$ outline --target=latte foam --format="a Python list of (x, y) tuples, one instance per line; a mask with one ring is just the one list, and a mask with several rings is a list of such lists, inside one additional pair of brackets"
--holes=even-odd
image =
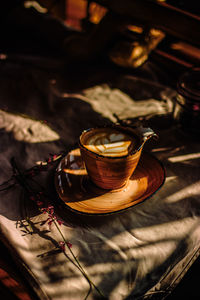
[(137, 139), (134, 137), (123, 131), (120, 131), (116, 129), (108, 128), (97, 128), (99, 129), (94, 129), (85, 133), (82, 137), (81, 141), (85, 148), (95, 153), (105, 156), (115, 157), (119, 157), (127, 155), (134, 149), (135, 149), (137, 143)]

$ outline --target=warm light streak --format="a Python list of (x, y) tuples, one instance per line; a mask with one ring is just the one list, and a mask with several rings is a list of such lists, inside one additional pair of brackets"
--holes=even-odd
[(169, 147), (162, 147), (164, 148), (160, 148), (152, 149), (152, 152), (158, 152), (169, 151)]
[(190, 154), (182, 155), (168, 158), (169, 161), (173, 163), (177, 162), (181, 162), (183, 161), (196, 159), (200, 158), (200, 153), (192, 153)]
[(182, 52), (184, 54), (186, 54), (194, 58), (199, 59), (200, 59), (200, 49), (197, 48), (184, 42), (175, 42), (177, 43), (173, 43), (171, 46), (172, 49)]
[(74, 175), (86, 175), (87, 173), (85, 169), (80, 169), (82, 168), (76, 169), (65, 168), (62, 170), (66, 173)]
[(173, 180), (177, 179), (177, 176), (169, 176), (167, 177), (166, 178), (166, 182), (175, 181)]
[(185, 199), (186, 195), (191, 197), (195, 196), (200, 195), (200, 181), (198, 182), (197, 182), (187, 186), (187, 187), (181, 189), (177, 192), (171, 195), (166, 198), (166, 202), (177, 202), (181, 200)]
[(43, 13), (47, 13), (48, 11), (48, 9), (44, 7), (43, 7), (36, 1), (25, 1), (24, 3), (24, 7), (27, 8), (34, 7), (38, 12)]
[(131, 31), (136, 32), (140, 34), (144, 33), (143, 32), (143, 28), (139, 26), (133, 25), (128, 25), (128, 29)]
[(0, 110), (0, 129), (4, 129), (7, 132), (12, 132), (13, 135), (16, 140), (25, 142), (30, 143), (34, 143), (49, 142), (54, 141), (60, 139), (60, 136), (48, 126), (46, 121), (35, 120), (27, 116), (23, 115), (10, 113), (2, 110)]

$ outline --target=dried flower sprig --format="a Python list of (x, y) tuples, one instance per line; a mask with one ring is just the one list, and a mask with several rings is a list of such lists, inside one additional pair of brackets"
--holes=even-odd
[(11, 159), (11, 164), (13, 171), (13, 172), (10, 178), (2, 183), (0, 183), (0, 192), (8, 190), (12, 188), (17, 184), (19, 183), (18, 180), (21, 177), (28, 179), (31, 178), (31, 179), (39, 174), (44, 171), (47, 171), (49, 166), (56, 162), (66, 155), (66, 152), (63, 151), (58, 154), (52, 154), (50, 153), (48, 158), (44, 161), (40, 161), (36, 162), (36, 165), (24, 171), (19, 170), (14, 157), (12, 158)]
[[(59, 241), (58, 245), (61, 250), (65, 255), (80, 271), (88, 282), (90, 287), (87, 295), (85, 299), (88, 297), (92, 289), (93, 286), (99, 294), (100, 294), (102, 298), (105, 298), (103, 294), (93, 282), (87, 274), (86, 272), (80, 263), (78, 259), (74, 254), (72, 250), (72, 244), (68, 241), (66, 239), (62, 232), (60, 227), (63, 223), (63, 221), (59, 219), (58, 218), (55, 213), (53, 205), (49, 205), (48, 207), (44, 208), (45, 207), (40, 208), (40, 211), (48, 216), (45, 223), (47, 223), (49, 226), (50, 229), (53, 223), (54, 224), (60, 234), (62, 241)], [(67, 247), (71, 255), (73, 260), (71, 260), (69, 256), (66, 253), (66, 247)], [(39, 202), (42, 203), (44, 202)]]
[[(9, 189), (18, 184), (23, 188), (28, 197), (28, 199), (35, 202), (39, 210), (42, 214), (47, 214), (47, 219), (43, 224), (47, 223), (51, 231), (51, 225), (54, 225), (58, 231), (62, 240), (58, 242), (58, 247), (62, 252), (79, 270), (85, 278), (89, 285), (89, 289), (85, 299), (86, 300), (90, 294), (93, 288), (98, 292), (102, 299), (106, 299), (102, 292), (98, 288), (93, 282), (88, 275), (75, 255), (73, 251), (71, 242), (66, 239), (60, 227), (64, 223), (56, 215), (53, 205), (49, 203), (48, 194), (44, 193), (44, 191), (36, 191), (29, 182), (34, 181), (34, 177), (44, 171), (48, 171), (48, 166), (57, 161), (61, 159), (65, 155), (64, 151), (63, 153), (58, 155), (54, 155), (50, 154), (50, 156), (46, 161), (42, 162), (38, 162), (37, 165), (23, 172), (18, 167), (14, 158), (11, 159), (11, 163), (13, 170), (13, 174), (10, 179), (1, 184), (2, 188), (0, 191), (4, 191)], [(26, 220), (31, 229), (31, 224), (28, 216), (26, 216)], [(27, 232), (32, 234), (32, 229)], [(67, 254), (66, 249), (68, 249), (69, 254)], [(38, 186), (41, 187), (39, 183)], [(70, 258), (69, 253), (71, 256)]]

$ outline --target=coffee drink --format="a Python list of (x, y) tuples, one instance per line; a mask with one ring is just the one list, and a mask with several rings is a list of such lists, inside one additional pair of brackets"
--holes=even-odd
[(118, 130), (118, 129), (110, 127), (110, 128), (104, 127), (106, 128), (94, 128), (93, 130), (85, 131), (83, 135), (81, 137), (81, 142), (84, 146), (86, 148), (92, 152), (106, 157), (120, 157), (128, 155), (133, 152), (136, 148), (138, 143), (138, 141), (137, 137), (132, 134), (132, 135), (127, 131)]
[(88, 175), (93, 183), (97, 186), (103, 189), (110, 189), (115, 190), (126, 186), (126, 184), (131, 177), (139, 161), (143, 147), (146, 141), (156, 134), (149, 128), (132, 128), (119, 125), (100, 128), (93, 128), (83, 131), (79, 139), (79, 145), (81, 153)]
[(97, 186), (104, 189), (118, 189), (122, 187), (126, 184), (136, 167), (140, 157), (142, 149), (141, 142), (141, 138), (130, 128), (116, 125), (116, 126), (93, 128), (83, 131), (79, 139), (79, 145), (82, 158), (85, 163), (85, 166), (88, 174), (93, 183)]

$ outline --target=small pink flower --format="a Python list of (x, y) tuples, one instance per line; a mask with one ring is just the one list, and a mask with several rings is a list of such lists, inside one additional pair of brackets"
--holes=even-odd
[(41, 201), (37, 201), (37, 205), (40, 206), (42, 206), (44, 203)]
[(57, 221), (60, 226), (63, 224), (63, 221), (58, 219)]
[(194, 112), (195, 111), (199, 111), (200, 110), (200, 106), (198, 104), (194, 104), (193, 107)]
[(54, 213), (54, 207), (52, 206), (48, 206), (47, 210), (50, 215), (53, 215)]
[(60, 240), (59, 245), (60, 249), (63, 251), (65, 251), (65, 242), (61, 241)]
[(68, 248), (72, 248), (72, 244), (69, 242), (67, 242), (67, 244)]
[(51, 218), (48, 222), (49, 227), (51, 227), (51, 226), (53, 222), (53, 220)]

